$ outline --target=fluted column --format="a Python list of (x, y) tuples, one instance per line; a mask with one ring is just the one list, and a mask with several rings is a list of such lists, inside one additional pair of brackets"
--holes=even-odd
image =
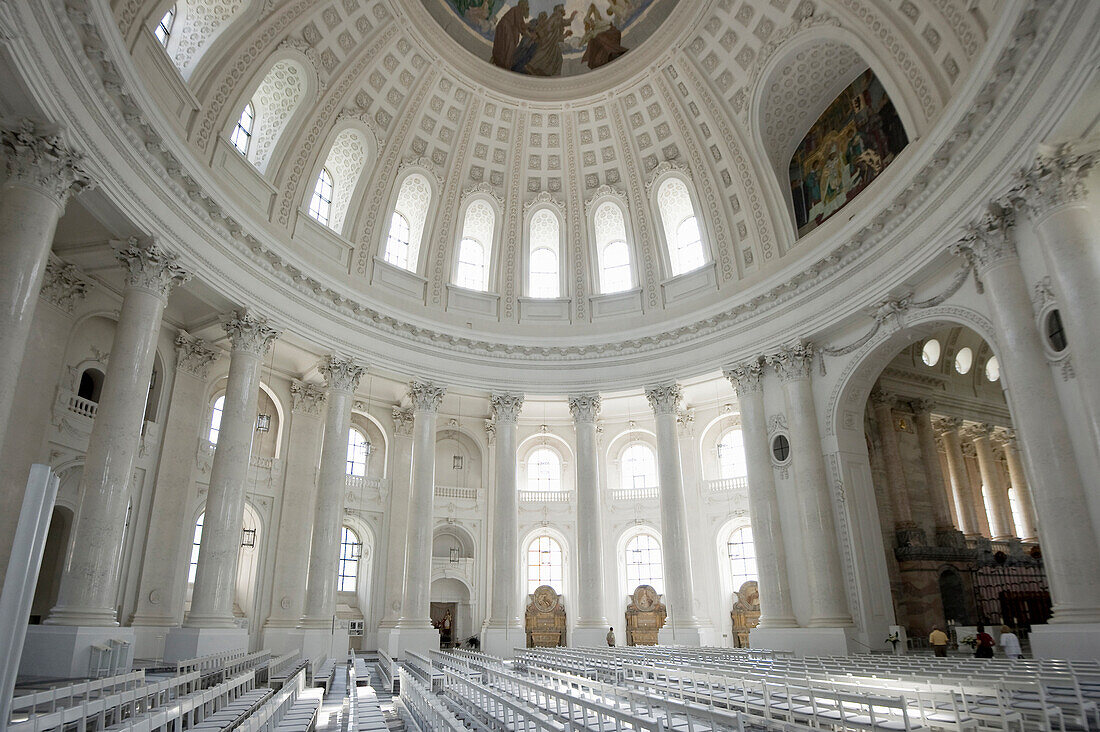
[(344, 511), (349, 437), (354, 392), (365, 369), (350, 359), (330, 355), (319, 368), (326, 380), (328, 405), (325, 423), (313, 525), (304, 614), (299, 624), (303, 628), (329, 628), (336, 609), (337, 573)]
[(413, 407), (414, 432), (405, 571), (404, 594), (399, 624), (405, 627), (419, 627), (430, 628), (430, 597), (431, 551), (433, 534), (432, 509), (434, 494), (434, 479), (437, 413), (445, 392), (444, 388), (431, 383), (413, 381), (407, 391)]
[(961, 434), (962, 420), (955, 418), (946, 418), (939, 421), (941, 436), (945, 449), (953, 498), (960, 525), (960, 529), (967, 538), (977, 537), (981, 535), (977, 514), (977, 503), (970, 482), (963, 455)]
[(1100, 303), (1100, 213), (1088, 204), (1086, 179), (1097, 159), (1097, 152), (1078, 154), (1065, 144), (1041, 153), (1031, 167), (1020, 175), (1019, 184), (1024, 206), (1033, 222), (1058, 300), (1058, 306), (1072, 355), (1073, 368), (1078, 385), (1077, 395), (1082, 402), (1093, 445), (1100, 445), (1100, 325), (1097, 320)]
[(1011, 433), (1004, 439), (1003, 446), (1011, 485), (1019, 505), (1016, 529), (1020, 539), (1026, 542), (1035, 542), (1040, 541), (1034, 517), (1034, 509), (1025, 471), (1018, 448), (1015, 433)]
[[(1079, 472), (1067, 424), (1059, 406), (1054, 383), (1035, 322), (1029, 294), (1016, 252), (1012, 217), (1004, 211), (992, 209), (956, 248), (976, 265), (989, 303), (1001, 353), (1012, 354), (1001, 365), (1013, 418), (1032, 477), (1039, 482), (1032, 493), (1039, 523), (1057, 529), (1044, 534), (1045, 569), (1051, 588), (1054, 613), (1050, 623), (1100, 623), (1100, 552), (1086, 498), (1086, 484)], [(1089, 490), (1097, 490), (1096, 476), (1090, 476)]]
[(948, 496), (935, 438), (935, 429), (932, 422), (931, 414), (934, 404), (931, 400), (919, 399), (911, 403), (914, 411), (917, 434), (936, 531), (936, 544), (942, 546), (954, 546), (960, 543), (959, 533), (954, 525), (948, 500)]
[(70, 196), (90, 186), (91, 181), (82, 164), (82, 157), (65, 146), (58, 136), (40, 134), (32, 123), (24, 121), (17, 128), (0, 130), (0, 153), (5, 158), (6, 178), (0, 188), (0, 353), (3, 357), (0, 367), (0, 446), (3, 445), (28, 337), (57, 224)]
[(813, 604), (807, 627), (838, 627), (852, 624), (838, 542), (833, 506), (822, 449), (811, 381), (813, 350), (809, 344), (800, 344), (782, 350), (770, 359), (783, 383), (787, 401), (792, 454), (802, 538), (806, 557), (806, 572)]
[(991, 444), (992, 426), (987, 424), (980, 424), (973, 429), (971, 435), (982, 480), (982, 495), (989, 520), (992, 539), (1002, 541), (1014, 538), (1007, 492), (997, 468)]
[(212, 465), (191, 607), (184, 625), (193, 628), (234, 628), (233, 605), (238, 557), (241, 541), (245, 495), (256, 419), (262, 360), (279, 334), (265, 319), (244, 311), (236, 311), (223, 324), (231, 344), (230, 361), (220, 429)]
[(116, 608), (118, 581), (118, 562), (122, 550), (132, 472), (138, 448), (162, 314), (172, 289), (190, 277), (176, 263), (176, 256), (149, 242), (130, 241), (117, 255), (127, 269), (123, 301), (111, 350), (111, 357), (87, 450), (80, 488), (81, 503), (76, 523), (72, 554), (63, 574), (57, 604), (46, 621), (51, 624), (101, 626), (117, 625)]
[(924, 545), (925, 541), (923, 531), (917, 527), (912, 518), (912, 514), (908, 483), (898, 444), (894, 423), (893, 408), (896, 402), (896, 397), (876, 389), (871, 396), (882, 447), (884, 463), (891, 495), (895, 521), (895, 534), (899, 546)]
[(497, 393), (490, 396), (490, 404), (496, 426), (495, 485), (493, 517), (492, 564), (493, 577), (490, 613), (487, 627), (495, 629), (505, 628), (518, 629), (520, 625), (521, 592), (518, 573), (519, 551), (519, 533), (517, 491), (517, 420), (525, 398), (520, 394)]
[(779, 504), (771, 456), (764, 403), (764, 366), (758, 360), (725, 369), (724, 373), (734, 387), (739, 402), (748, 475), (749, 509), (758, 575), (758, 584), (761, 615), (758, 626), (764, 628), (797, 627), (797, 621), (794, 614), (787, 568)]
[(603, 556), (602, 507), (599, 485), (597, 437), (596, 424), (603, 399), (597, 394), (583, 394), (569, 397), (569, 406), (574, 422), (577, 449), (576, 462), (578, 560), (577, 564), (578, 586), (584, 588), (577, 600), (577, 629), (588, 628), (600, 631), (609, 626), (605, 613), (605, 582)]
[(682, 398), (681, 388), (677, 383), (647, 388), (645, 393), (655, 415), (662, 540), (663, 569), (666, 587), (665, 602), (669, 612), (669, 623), (674, 628), (693, 628), (699, 625), (694, 613), (694, 590), (691, 569), (690, 543), (677, 434), (677, 414)]

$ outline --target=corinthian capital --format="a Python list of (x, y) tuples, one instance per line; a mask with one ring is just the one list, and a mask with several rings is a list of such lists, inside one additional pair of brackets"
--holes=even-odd
[(930, 413), (934, 409), (936, 408), (936, 403), (934, 400), (927, 398), (919, 398), (911, 400), (910, 404), (915, 414), (919, 416)]
[(296, 379), (291, 382), (292, 412), (298, 414), (303, 414), (311, 416), (320, 416), (321, 408), (326, 398), (324, 390), (318, 383), (304, 382)]
[(492, 394), (490, 397), (490, 405), (496, 422), (501, 423), (516, 423), (524, 401), (524, 395), (520, 394), (504, 393)]
[(89, 287), (89, 283), (75, 265), (66, 263), (55, 256), (51, 254), (45, 268), (45, 274), (40, 296), (66, 312), (71, 313), (76, 301), (84, 298)]
[(192, 276), (177, 264), (178, 256), (157, 245), (151, 240), (141, 240), (131, 237), (115, 255), (126, 266), (126, 288), (147, 292), (162, 299), (167, 299), (173, 289), (189, 280)]
[(768, 363), (774, 367), (781, 381), (786, 382), (807, 379), (811, 376), (814, 353), (814, 346), (809, 343), (799, 343), (792, 346), (786, 346), (782, 348), (775, 354), (767, 358)]
[(965, 257), (975, 265), (979, 274), (1000, 263), (1016, 256), (1016, 248), (1013, 234), (1015, 219), (1013, 212), (997, 203), (992, 203), (987, 210), (976, 222), (969, 226), (961, 240), (951, 248), (952, 252)]
[(569, 397), (569, 405), (570, 411), (575, 422), (580, 423), (593, 423), (598, 419), (602, 403), (602, 397), (598, 394), (582, 394)]
[(405, 436), (411, 436), (413, 431), (413, 413), (411, 409), (403, 409), (397, 405), (392, 408), (392, 417), (394, 421), (396, 433)]
[(280, 336), (280, 331), (270, 326), (266, 318), (252, 315), (248, 310), (242, 310), (233, 311), (224, 321), (223, 325), (231, 344), (232, 351), (241, 351), (261, 356), (266, 356), (272, 342)]
[(210, 363), (215, 360), (218, 354), (215, 350), (209, 347), (204, 340), (193, 336), (180, 329), (177, 335), (175, 342), (177, 353), (177, 369), (203, 379), (207, 378)]
[(656, 415), (667, 414), (678, 415), (679, 409), (682, 399), (682, 389), (678, 384), (659, 385), (650, 387), (645, 390), (645, 395)]
[(728, 367), (723, 370), (723, 374), (730, 382), (739, 398), (751, 393), (761, 393), (763, 388), (764, 367), (759, 358), (743, 364)]
[(365, 372), (366, 368), (349, 359), (345, 359), (334, 355), (330, 355), (322, 361), (319, 370), (325, 378), (327, 385), (330, 390), (352, 393), (357, 387), (362, 376)]
[(446, 390), (442, 387), (436, 385), (429, 382), (414, 381), (409, 383), (408, 394), (413, 404), (414, 411), (431, 412), (437, 412)]
[(1039, 221), (1061, 207), (1083, 202), (1086, 195), (1086, 176), (1097, 160), (1097, 152), (1077, 153), (1067, 144), (1061, 144), (1041, 152), (1030, 167), (1017, 174), (1016, 190), (1030, 216)]
[(24, 119), (16, 127), (0, 130), (0, 145), (3, 149), (8, 183), (32, 187), (51, 197), (62, 208), (70, 195), (92, 187), (94, 183), (83, 166), (83, 157), (63, 144), (59, 136), (40, 133), (33, 122)]

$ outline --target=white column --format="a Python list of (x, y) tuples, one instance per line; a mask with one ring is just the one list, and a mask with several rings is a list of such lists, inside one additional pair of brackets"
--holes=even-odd
[(73, 626), (117, 626), (116, 609), (118, 566), (123, 544), (131, 477), (139, 443), (162, 314), (171, 290), (189, 277), (176, 263), (176, 256), (149, 242), (130, 241), (117, 255), (127, 268), (125, 290), (99, 406), (89, 441), (80, 488), (81, 504), (76, 523), (72, 553), (62, 578), (57, 605), (51, 612), (46, 623)]
[(764, 368), (758, 359), (745, 364), (725, 369), (724, 373), (735, 389), (739, 403), (748, 473), (749, 509), (756, 558), (761, 616), (758, 628), (784, 628), (797, 627), (797, 621), (794, 614), (789, 583), (778, 496), (771, 456), (764, 403)]
[(962, 533), (968, 538), (975, 538), (981, 535), (977, 514), (977, 506), (971, 486), (962, 449), (960, 429), (963, 421), (957, 418), (945, 418), (938, 421), (941, 431), (941, 438), (944, 444), (953, 497)]
[(413, 413), (411, 409), (394, 406), (392, 412), (394, 427), (394, 455), (392, 465), (390, 502), (387, 520), (387, 546), (396, 547), (400, 550), (387, 552), (384, 595), (385, 599), (384, 615), (379, 624), (380, 628), (395, 627), (401, 616), (404, 587), (405, 555), (403, 550), (406, 544), (407, 534), (412, 463)]
[(58, 136), (40, 134), (32, 123), (24, 121), (18, 127), (0, 130), (0, 153), (5, 158), (6, 178), (0, 188), (0, 353), (4, 354), (0, 368), (0, 446), (4, 446), (4, 435), (8, 424), (26, 344), (58, 221), (70, 196), (88, 187), (92, 182), (82, 166), (82, 158), (65, 146)]
[(599, 394), (583, 394), (569, 397), (569, 406), (574, 422), (576, 437), (577, 539), (578, 545), (577, 569), (578, 587), (583, 588), (575, 604), (577, 608), (577, 619), (573, 637), (573, 645), (584, 646), (600, 645), (604, 641), (609, 623), (604, 611), (606, 607), (603, 544), (602, 503), (599, 484), (597, 439), (597, 423), (602, 400)]
[(525, 398), (521, 394), (498, 393), (490, 395), (490, 404), (496, 426), (495, 477), (492, 542), (492, 574), (490, 615), (485, 627), (483, 646), (487, 652), (501, 656), (511, 656), (512, 648), (524, 643), (520, 618), (522, 592), (519, 583), (518, 564), (519, 560), (517, 490), (517, 420)]
[(806, 571), (812, 603), (811, 615), (805, 627), (841, 627), (852, 625), (838, 543), (833, 503), (824, 461), (811, 381), (813, 350), (807, 343), (782, 350), (770, 359), (783, 383), (787, 401), (793, 469), (795, 477), (800, 525), (806, 557)]
[(1001, 480), (993, 453), (991, 441), (992, 425), (980, 424), (972, 431), (972, 441), (975, 447), (978, 464), (982, 480), (982, 492), (983, 502), (986, 506), (991, 532), (991, 540), (1005, 541), (1014, 538), (1011, 520), (1011, 513), (1006, 489)]
[(663, 568), (665, 585), (665, 603), (668, 615), (666, 628), (661, 633), (662, 642), (674, 642), (682, 644), (699, 645), (701, 641), (699, 635), (700, 624), (694, 613), (694, 589), (691, 567), (690, 542), (677, 433), (677, 417), (682, 398), (681, 387), (676, 383), (647, 388), (645, 394), (655, 414), (658, 476), (659, 481)]
[(279, 334), (265, 319), (244, 311), (237, 311), (225, 321), (224, 327), (231, 344), (230, 363), (219, 435), (212, 465), (191, 607), (184, 625), (191, 628), (235, 628), (233, 604), (252, 442), (255, 429), (262, 360)]
[(926, 543), (924, 533), (913, 521), (908, 483), (898, 444), (894, 420), (893, 408), (896, 402), (895, 396), (875, 389), (870, 396), (874, 410), (882, 447), (883, 460), (893, 505), (895, 522), (895, 535), (898, 546), (921, 546)]
[(918, 439), (936, 531), (936, 545), (941, 546), (960, 546), (962, 538), (953, 523), (943, 472), (940, 462), (931, 415), (935, 403), (926, 399), (919, 399), (912, 402)]
[(1009, 474), (1010, 482), (1020, 509), (1018, 519), (1017, 531), (1022, 541), (1029, 542), (1039, 542), (1039, 537), (1034, 517), (1034, 509), (1025, 471), (1018, 449), (1015, 434), (1011, 432), (1006, 438), (1003, 444)]
[[(1100, 654), (1100, 553), (1084, 491), (1099, 489), (1094, 475), (1087, 485), (1078, 471), (1066, 421), (1060, 409), (1053, 381), (1036, 326), (1029, 294), (1016, 254), (1012, 215), (994, 207), (955, 249), (975, 263), (984, 286), (1001, 352), (1010, 355), (1001, 366), (1012, 415), (1026, 460), (1037, 483), (1032, 494), (1040, 524), (1057, 528), (1044, 534), (1043, 554), (1053, 601), (1051, 624), (1082, 624), (1073, 629), (1074, 643), (1068, 630), (1050, 633), (1036, 650), (1041, 656), (1049, 651), (1064, 652), (1067, 657), (1080, 657), (1084, 653)], [(1079, 634), (1086, 634), (1091, 642), (1085, 643)]]
[(365, 369), (351, 360), (330, 355), (319, 367), (327, 382), (327, 409), (314, 514), (304, 614), (299, 624), (301, 628), (330, 629), (336, 608), (337, 570), (340, 549), (346, 484), (349, 436), (354, 392)]

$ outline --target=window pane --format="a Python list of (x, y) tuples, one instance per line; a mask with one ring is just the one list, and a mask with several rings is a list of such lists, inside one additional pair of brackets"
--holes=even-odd
[(553, 450), (546, 448), (539, 448), (531, 453), (527, 462), (527, 490), (556, 491), (561, 490), (561, 464), (557, 454)]
[(231, 142), (241, 154), (247, 154), (249, 148), (254, 120), (254, 110), (252, 104), (248, 103), (242, 112), (238, 122), (231, 135)]
[(635, 443), (626, 448), (622, 455), (621, 462), (622, 488), (648, 488), (657, 486), (656, 460), (653, 450), (647, 445), (643, 443)]
[(188, 575), (188, 583), (193, 584), (195, 580), (199, 555), (204, 517), (204, 513), (199, 516), (196, 523), (193, 536), (193, 542), (190, 559)]
[(322, 224), (328, 225), (330, 220), (331, 208), (333, 196), (333, 180), (328, 170), (323, 167), (316, 183), (309, 209), (309, 215)]
[(922, 350), (922, 360), (926, 366), (935, 366), (939, 361), (941, 353), (941, 347), (939, 341), (935, 339), (930, 339), (925, 344)]
[(744, 450), (742, 430), (729, 430), (722, 438), (717, 447), (720, 472), (720, 478), (735, 478), (747, 476), (747, 467)]
[(629, 249), (625, 241), (617, 241), (608, 245), (604, 250), (603, 264), (601, 270), (601, 288), (604, 293), (620, 292), (631, 288)]
[(662, 551), (659, 543), (655, 537), (649, 534), (640, 534), (629, 541), (626, 548), (626, 571), (628, 591), (632, 593), (641, 584), (651, 585), (660, 594), (664, 593), (663, 580), (663, 562)]
[(370, 449), (370, 444), (365, 435), (353, 427), (349, 432), (349, 436), (346, 471), (348, 475), (359, 476), (365, 476)]
[(557, 298), (560, 293), (557, 255), (548, 248), (541, 248), (534, 251), (531, 256), (530, 295), (539, 298)]
[(463, 239), (460, 244), (458, 268), (456, 274), (456, 284), (463, 288), (482, 291), (486, 289), (485, 264), (485, 249), (479, 242), (472, 239)]
[(973, 361), (973, 351), (968, 347), (964, 347), (957, 353), (955, 361), (955, 370), (961, 375), (967, 374), (971, 369)]
[(224, 396), (220, 396), (214, 403), (208, 434), (208, 441), (217, 445), (224, 404)]
[(173, 5), (168, 10), (159, 22), (154, 32), (156, 37), (162, 46), (167, 46), (170, 37), (174, 22), (174, 18), (177, 6)]
[(543, 535), (533, 540), (529, 546), (527, 553), (528, 576), (527, 593), (531, 593), (541, 585), (548, 585), (560, 593), (564, 590), (563, 576), (563, 554), (560, 544), (552, 537)]
[(678, 265), (675, 269), (677, 274), (688, 272), (702, 267), (705, 263), (703, 248), (698, 222), (695, 216), (691, 216), (682, 222), (677, 232), (676, 247), (676, 254)]
[(733, 588), (736, 592), (745, 582), (758, 579), (754, 544), (750, 526), (733, 531), (727, 543), (727, 549), (733, 581)]
[(417, 270), (420, 244), (432, 195), (430, 184), (424, 176), (419, 174), (411, 174), (402, 183), (395, 206), (384, 258), (389, 263), (413, 271)]
[(338, 592), (355, 592), (356, 590), (359, 560), (361, 555), (362, 547), (357, 534), (347, 527), (343, 527), (342, 532), (338, 570)]
[(705, 264), (705, 259), (701, 235), (689, 189), (684, 181), (675, 177), (670, 177), (663, 182), (658, 190), (657, 201), (665, 236), (669, 249), (669, 258), (673, 276), (697, 269)]
[(396, 211), (392, 217), (385, 255), (385, 261), (398, 267), (409, 269), (410, 229), (407, 219)]

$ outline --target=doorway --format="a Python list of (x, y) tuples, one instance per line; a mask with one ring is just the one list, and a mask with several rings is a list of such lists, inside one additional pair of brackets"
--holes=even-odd
[(457, 602), (430, 602), (430, 616), (432, 624), (440, 633), (440, 648), (452, 648), (455, 644), (455, 635), (457, 615)]

